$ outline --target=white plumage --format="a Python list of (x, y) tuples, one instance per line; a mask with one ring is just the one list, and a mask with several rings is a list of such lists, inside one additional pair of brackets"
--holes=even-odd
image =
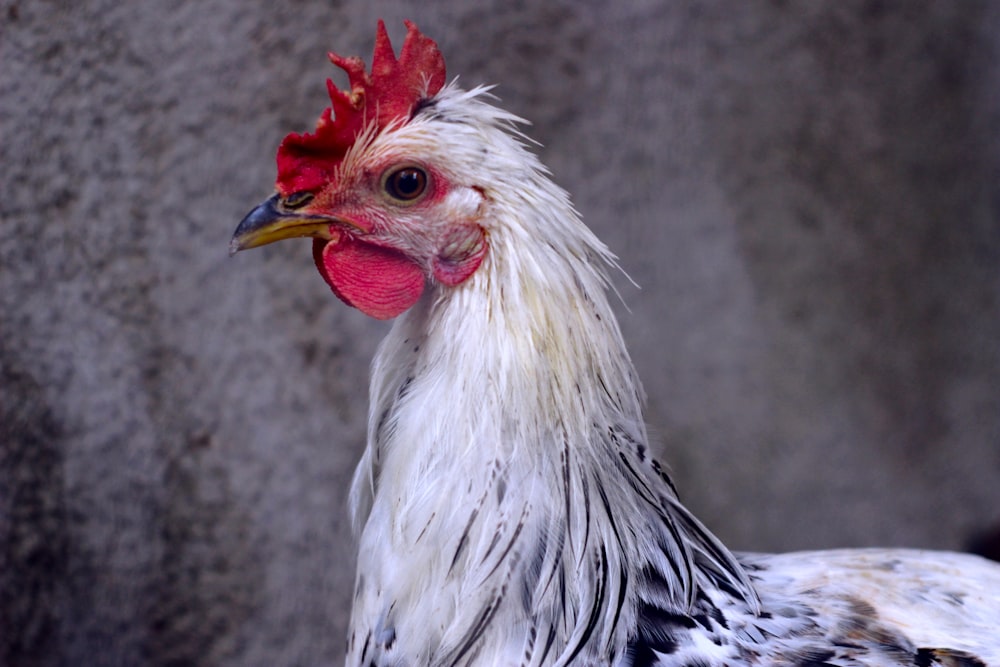
[[(642, 392), (606, 294), (612, 254), (580, 221), (565, 193), (552, 182), (512, 125), (518, 120), (488, 104), (485, 88), (466, 92), (450, 84), (421, 100), (408, 118), (362, 134), (329, 181), (337, 197), (311, 192), (317, 201), (353, 201), (351, 210), (289, 207), (282, 215), (312, 225), (308, 234), (337, 244), (346, 217), (361, 240), (392, 248), (426, 269), (428, 287), (397, 320), (373, 362), (368, 443), (352, 484), (351, 505), (359, 537), (358, 570), (347, 665), (526, 665), (814, 665), (1000, 665), (1000, 566), (968, 555), (898, 550), (850, 550), (779, 555), (733, 555), (684, 508), (666, 474), (650, 456), (641, 408)], [(420, 165), (435, 179), (435, 195), (413, 207), (357, 191), (364, 175), (388, 164)], [(449, 225), (477, 226), (488, 249), (477, 269), (456, 285), (436, 281), (430, 264), (447, 253), (432, 240), (447, 237)], [(257, 210), (237, 230), (234, 249), (260, 244), (243, 241), (263, 227)], [(313, 229), (324, 214), (337, 232)], [(378, 224), (356, 222), (367, 215)]]

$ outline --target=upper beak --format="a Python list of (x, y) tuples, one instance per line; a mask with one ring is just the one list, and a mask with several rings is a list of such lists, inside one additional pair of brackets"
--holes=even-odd
[(239, 224), (235, 231), (230, 244), (230, 255), (242, 250), (248, 249), (295, 237), (331, 238), (330, 225), (339, 223), (343, 225), (345, 221), (329, 216), (310, 214), (300, 211), (286, 208), (280, 195), (275, 194), (248, 213)]

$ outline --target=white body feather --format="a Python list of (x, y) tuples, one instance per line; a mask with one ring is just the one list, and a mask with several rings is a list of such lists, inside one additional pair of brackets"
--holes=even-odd
[[(537, 665), (936, 664), (920, 649), (964, 651), (987, 664), (1000, 664), (1000, 567), (970, 557), (912, 552), (836, 552), (744, 557), (746, 568), (688, 513), (647, 451), (640, 386), (606, 296), (610, 251), (580, 222), (565, 193), (553, 184), (510, 126), (518, 120), (483, 102), (484, 88), (466, 92), (448, 85), (407, 124), (389, 128), (366, 143), (366, 150), (405, 153), (444, 169), (455, 187), (448, 204), (460, 212), (472, 206), (489, 239), (489, 253), (476, 273), (457, 287), (435, 287), (397, 321), (373, 361), (368, 445), (353, 482), (352, 504), (361, 544), (347, 665)], [(869, 633), (837, 646), (836, 628), (870, 611), (872, 624), (912, 653), (879, 651)]]

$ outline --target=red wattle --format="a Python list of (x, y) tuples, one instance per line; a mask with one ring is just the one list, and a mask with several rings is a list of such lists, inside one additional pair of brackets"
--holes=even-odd
[(394, 250), (374, 245), (347, 236), (338, 241), (314, 240), (313, 253), (317, 268), (332, 290), (341, 300), (374, 318), (384, 320), (396, 317), (415, 304), (421, 295), (425, 285), (425, 277), (421, 268), (402, 254)]

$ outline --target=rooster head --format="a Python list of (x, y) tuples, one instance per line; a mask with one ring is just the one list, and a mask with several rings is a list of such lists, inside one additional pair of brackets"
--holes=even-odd
[(461, 178), (461, 171), (444, 159), (433, 129), (417, 118), (445, 85), (445, 64), (436, 43), (407, 21), (408, 33), (397, 59), (383, 23), (379, 21), (370, 73), (360, 58), (328, 54), (332, 63), (347, 72), (350, 90), (340, 91), (330, 79), (327, 83), (331, 104), (320, 116), (314, 134), (289, 134), (278, 147), (276, 193), (249, 213), (240, 223), (232, 239), (231, 253), (292, 237), (313, 237), (313, 255), (317, 268), (338, 298), (377, 319), (396, 317), (417, 302), (429, 281), (451, 287), (461, 284), (477, 270), (487, 251), (486, 233), (477, 220), (484, 194)]

